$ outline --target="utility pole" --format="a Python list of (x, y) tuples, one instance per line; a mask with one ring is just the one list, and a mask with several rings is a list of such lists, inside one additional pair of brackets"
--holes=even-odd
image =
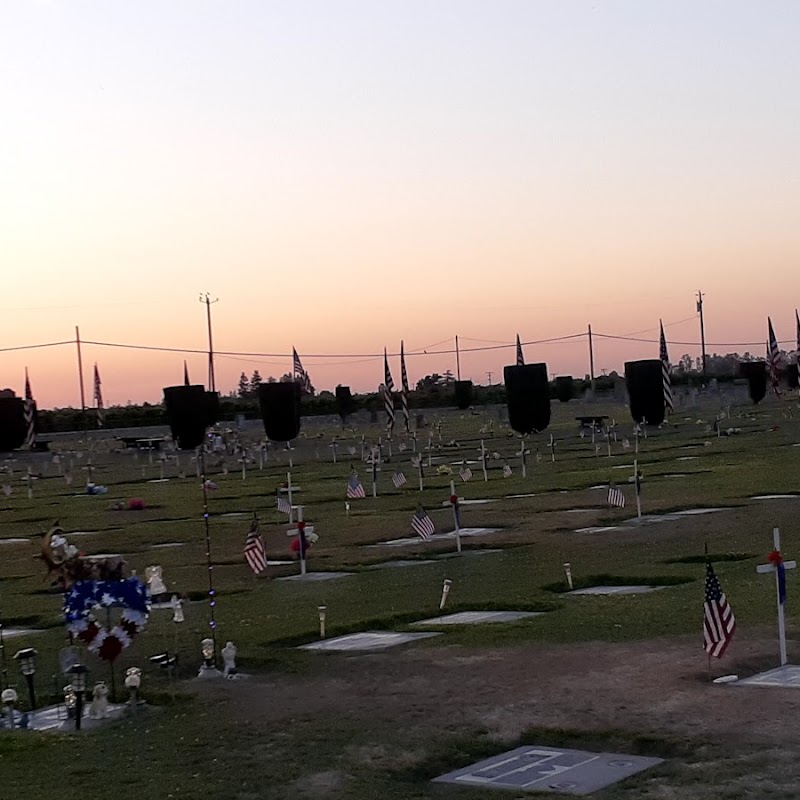
[(593, 347), (592, 330), (590, 323), (588, 327), (589, 361), (590, 365), (590, 385), (592, 392), (594, 392), (595, 386), (594, 361)]
[(461, 382), (460, 363), (460, 358), (458, 341), (458, 337), (456, 334), (455, 339), (455, 348), (457, 367), (457, 380)]
[(486, 373), (488, 377), (488, 385), (491, 386), (492, 386), (492, 378), (493, 372), (491, 371), (489, 371)]
[(218, 302), (218, 298), (211, 299), (209, 293), (202, 293), (198, 299), (206, 304), (207, 314), (208, 336), (208, 355), (209, 359), (208, 368), (208, 391), (212, 392), (216, 391), (215, 382), (213, 350), (212, 328), (211, 319), (211, 304)]
[(698, 290), (697, 296), (696, 309), (699, 314), (700, 324), (702, 358), (702, 375), (705, 380), (706, 377), (707, 358), (706, 354), (704, 328), (703, 303), (703, 296), (702, 292)]
[(79, 377), (79, 381), (81, 405), (81, 409), (82, 415), (86, 408), (85, 397), (84, 382), (82, 364), (81, 342), (80, 337), (79, 328), (77, 325), (75, 328), (77, 352), (77, 360)]

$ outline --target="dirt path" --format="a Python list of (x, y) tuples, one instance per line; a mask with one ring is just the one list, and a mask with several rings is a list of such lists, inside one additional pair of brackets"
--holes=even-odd
[[(800, 709), (800, 691), (711, 685), (697, 636), (643, 642), (558, 645), (529, 644), (507, 648), (465, 648), (454, 646), (412, 646), (376, 654), (321, 656), (309, 676), (259, 675), (223, 687), (208, 685), (200, 689), (226, 702), (237, 718), (269, 736), (297, 721), (345, 719), (362, 731), (360, 750), (340, 744), (351, 759), (371, 759), (390, 741), (393, 755), (382, 760), (389, 770), (425, 760), (425, 746), (397, 749), (397, 741), (427, 743), (465, 731), (483, 730), (490, 739), (513, 745), (525, 729), (536, 728), (601, 733), (619, 729), (634, 738), (650, 737), (709, 743), (697, 752), (693, 777), (686, 774), (693, 757), (676, 758), (677, 768), (631, 796), (646, 797), (800, 797), (793, 787), (800, 779), (800, 733), (794, 721)], [(774, 640), (738, 638), (735, 659), (713, 664), (714, 675), (736, 672), (743, 676), (777, 665)], [(296, 796), (339, 796), (336, 782), (327, 789), (300, 793)], [(710, 780), (717, 786), (710, 794)]]

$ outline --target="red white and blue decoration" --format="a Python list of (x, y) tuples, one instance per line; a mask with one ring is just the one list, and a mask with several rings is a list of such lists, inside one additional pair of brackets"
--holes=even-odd
[[(64, 608), (68, 631), (86, 644), (89, 650), (95, 653), (102, 659), (113, 662), (123, 650), (130, 646), (135, 635), (145, 628), (149, 614), (149, 600), (147, 587), (138, 578), (133, 577), (123, 580), (112, 581), (94, 580), (77, 581), (65, 597)], [(98, 608), (123, 608), (118, 624), (110, 630), (99, 624), (93, 612)]]

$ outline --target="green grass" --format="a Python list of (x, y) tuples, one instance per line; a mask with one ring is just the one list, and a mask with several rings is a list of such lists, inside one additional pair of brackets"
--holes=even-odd
[[(443, 579), (454, 581), (447, 610), (502, 609), (548, 611), (544, 616), (511, 625), (457, 626), (418, 647), (505, 647), (528, 642), (628, 641), (699, 632), (706, 544), (742, 629), (774, 623), (774, 596), (755, 568), (772, 548), (771, 528), (781, 526), (787, 558), (800, 551), (791, 508), (748, 500), (752, 494), (795, 492), (800, 421), (787, 417), (788, 403), (763, 410), (733, 409), (736, 436), (718, 437), (706, 431), (715, 410), (676, 415), (672, 425), (640, 441), (640, 454), (620, 451), (623, 435), (633, 441), (624, 408), (597, 409), (620, 421), (620, 440), (610, 458), (577, 435), (578, 404), (555, 405), (551, 429), (532, 443), (527, 478), (521, 478), (517, 441), (494, 419), (494, 436), (483, 433), (487, 449), (502, 456), (489, 461), (491, 479), (485, 484), (478, 465), (470, 483), (426, 469), (424, 492), (417, 491), (416, 472), (394, 442), (394, 459), (380, 474), (381, 496), (351, 503), (351, 514), (345, 513), (344, 490), (351, 462), (347, 446), (360, 447), (360, 437), (331, 428), (298, 440), (292, 472), (309, 520), (321, 535), (309, 558), (309, 569), (351, 571), (354, 575), (336, 581), (304, 584), (254, 578), (241, 553), (251, 513), (258, 513), (270, 558), (286, 558), (290, 549), (284, 519), (275, 508), (275, 494), (288, 469), (286, 453), (274, 450), (263, 470), (251, 464), (245, 481), (232, 463), (227, 475), (208, 470), (220, 488), (209, 494), (211, 548), (218, 599), (218, 642), (236, 641), (241, 669), (304, 676), (323, 668), (324, 659), (292, 648), (318, 637), (317, 605), (326, 604), (328, 636), (370, 629), (405, 629), (412, 621), (436, 615)], [(361, 731), (344, 719), (305, 719), (264, 741), (202, 697), (173, 703), (166, 676), (148, 658), (167, 649), (179, 653), (179, 677), (192, 676), (199, 661), (199, 640), (208, 633), (206, 545), (200, 484), (186, 453), (181, 456), (185, 479), (169, 464), (169, 483), (147, 483), (159, 475), (159, 463), (96, 445), (91, 452), (94, 480), (110, 487), (107, 496), (79, 497), (88, 457), (71, 456), (75, 481), (68, 487), (47, 457), (35, 457), (34, 499), (27, 499), (23, 478), (28, 456), (14, 454), (11, 497), (0, 497), (0, 617), (5, 625), (41, 628), (42, 633), (6, 642), (7, 658), (17, 647), (34, 646), (40, 651), (39, 694), (54, 696), (63, 680), (56, 676), (57, 652), (65, 643), (60, 594), (49, 589), (36, 541), (2, 545), (1, 539), (38, 536), (57, 518), (66, 531), (97, 531), (95, 535), (70, 538), (87, 553), (120, 552), (141, 576), (148, 564), (161, 563), (169, 589), (187, 597), (185, 624), (175, 627), (168, 611), (153, 611), (148, 627), (116, 663), (118, 677), (130, 665), (144, 666), (149, 699), (163, 703), (151, 712), (78, 739), (68, 736), (0, 735), (2, 786), (21, 793), (35, 774), (40, 796), (107, 798), (134, 792), (163, 797), (265, 797), (242, 776), (235, 795), (226, 794), (226, 783), (255, 752), (260, 777), (280, 769), (282, 786), (302, 780), (311, 746), (315, 772), (338, 769), (342, 740), (369, 745), (377, 735), (391, 743), (394, 732)], [(371, 770), (356, 766), (336, 797), (439, 797), (426, 782), (430, 776), (462, 765), (495, 747), (479, 730), (424, 743), (430, 754), (410, 767), (382, 764)], [(426, 558), (453, 552), (453, 543), (418, 543), (402, 549), (361, 546), (411, 535), (409, 520), (419, 502), (444, 529), (452, 528), (451, 511), (441, 505), (449, 496), (451, 478), (465, 498), (494, 498), (530, 492), (536, 496), (463, 508), (463, 525), (501, 528), (489, 537), (464, 540), (465, 555), (398, 569), (367, 569), (382, 560)], [(644, 474), (643, 503), (646, 514), (703, 506), (725, 507), (721, 513), (602, 534), (576, 534), (575, 528), (616, 523), (636, 513), (626, 468), (636, 457)], [(461, 444), (433, 453), (450, 461), (477, 456), (481, 435), (492, 416), (442, 412), (442, 440)], [(638, 596), (564, 598), (564, 562), (570, 562), (575, 588), (601, 583), (667, 585), (663, 591)], [(612, 480), (627, 489), (628, 508), (610, 511), (603, 491), (589, 488)], [(582, 732), (538, 731), (519, 741), (582, 742)], [(141, 512), (109, 510), (113, 500), (143, 496), (149, 508)], [(618, 733), (621, 750), (639, 753), (635, 730)], [(396, 465), (404, 470), (410, 484), (400, 492), (388, 480)], [(93, 679), (108, 679), (109, 667), (88, 656)], [(328, 445), (334, 433), (340, 443), (338, 464), (331, 463)], [(651, 746), (662, 753), (689, 746), (664, 741)], [(557, 440), (556, 463), (551, 463), (547, 444), (551, 430)], [(369, 494), (370, 470), (352, 457)], [(296, 566), (270, 568), (271, 577), (296, 573)], [(800, 608), (797, 593), (789, 592), (789, 617)], [(507, 459), (515, 471), (512, 479), (502, 479), (500, 469)], [(165, 542), (182, 542), (183, 547), (150, 549)], [(375, 426), (366, 436), (375, 440), (382, 432)], [(367, 772), (371, 789), (358, 789)], [(86, 790), (70, 794), (72, 782)], [(701, 460), (676, 460), (697, 453)], [(8, 676), (18, 683), (12, 662)], [(502, 552), (476, 554), (490, 547)]]

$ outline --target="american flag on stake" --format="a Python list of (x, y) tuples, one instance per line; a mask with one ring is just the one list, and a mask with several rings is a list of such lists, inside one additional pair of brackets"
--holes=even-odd
[(251, 523), (244, 550), (245, 557), (248, 564), (255, 574), (259, 574), (267, 568), (267, 562), (265, 546), (263, 539), (260, 534), (258, 521), (255, 517)]
[(670, 367), (666, 341), (664, 331), (663, 324), (660, 319), (660, 353), (659, 357), (662, 364), (662, 379), (665, 411), (670, 413), (673, 409), (673, 398), (671, 388)]
[(772, 324), (771, 320), (768, 316), (767, 364), (768, 372), (773, 389), (776, 395), (780, 395), (779, 386), (779, 375), (781, 358), (777, 341)]
[(520, 340), (518, 333), (516, 336), (516, 365), (521, 366), (525, 364), (524, 357)]
[(24, 419), (26, 427), (26, 436), (24, 446), (29, 449), (33, 448), (35, 437), (35, 402), (33, 398), (28, 373), (26, 366), (25, 371), (25, 384)]
[(390, 433), (393, 431), (395, 420), (393, 392), (394, 388), (393, 380), (390, 372), (387, 353), (386, 349), (384, 349), (384, 371), (385, 373), (384, 382), (381, 386), (381, 392), (387, 417), (387, 427)]
[(291, 510), (292, 510), (290, 502), (285, 498), (280, 495), (277, 499), (277, 507), (279, 512), (291, 515)]
[(459, 472), (459, 476), (461, 477), (462, 481), (466, 482), (472, 479), (473, 475), (472, 470), (467, 466), (463, 466)]
[(408, 401), (409, 387), (404, 355), (404, 344), (401, 340), (400, 358), (401, 360), (401, 411), (403, 415), (406, 432), (410, 430), (409, 417), (409, 408)]
[(94, 396), (96, 415), (97, 427), (103, 427), (104, 421), (104, 408), (101, 387), (101, 382), (97, 365), (96, 363), (94, 366)]
[(424, 509), (420, 506), (412, 518), (411, 524), (414, 531), (423, 539), (428, 540), (435, 532), (435, 527), (432, 521)]
[(608, 494), (607, 501), (610, 506), (614, 507), (625, 508), (625, 497), (622, 491), (617, 486), (610, 485), (608, 489)]
[(406, 484), (407, 480), (403, 472), (399, 471), (394, 473), (392, 477), (392, 481), (395, 488), (399, 488)]
[(349, 499), (362, 499), (366, 497), (364, 488), (360, 481), (357, 473), (353, 471), (349, 479), (346, 491), (346, 497)]
[(303, 367), (299, 356), (295, 348), (293, 348), (293, 371), (295, 376), (295, 380), (299, 383), (302, 392), (310, 394), (312, 389), (310, 379), (308, 374)]
[(713, 569), (711, 562), (707, 560), (706, 571), (703, 631), (704, 635), (704, 649), (709, 656), (722, 657), (736, 629), (735, 617)]

